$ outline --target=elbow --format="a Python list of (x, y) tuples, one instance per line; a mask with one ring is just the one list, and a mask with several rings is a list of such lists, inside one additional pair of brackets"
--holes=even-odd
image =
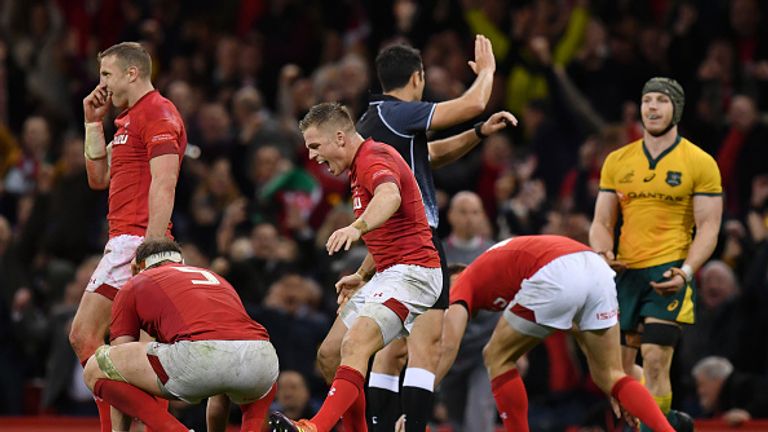
[(90, 177), (88, 179), (88, 183), (89, 187), (93, 190), (104, 190), (108, 188), (110, 182), (99, 179), (94, 179)]

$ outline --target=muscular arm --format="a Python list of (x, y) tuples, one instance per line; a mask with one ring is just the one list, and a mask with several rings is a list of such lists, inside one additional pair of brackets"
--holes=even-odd
[(479, 115), (484, 111), (490, 97), (493, 81), (493, 76), (494, 72), (491, 70), (483, 70), (477, 76), (471, 87), (461, 96), (458, 98), (436, 104), (435, 109), (430, 127), (431, 130), (447, 128), (471, 119)]
[(174, 203), (176, 182), (178, 178), (179, 164), (179, 156), (176, 154), (165, 154), (150, 159), (151, 182), (149, 190), (149, 219), (145, 237), (148, 238), (158, 238), (163, 237), (169, 225)]
[(374, 194), (366, 209), (359, 219), (364, 220), (368, 227), (367, 231), (374, 230), (382, 225), (399, 209), (401, 202), (401, 196), (398, 186), (392, 182), (386, 182), (377, 186), (374, 191)]
[(332, 233), (325, 245), (330, 256), (342, 249), (348, 250), (354, 242), (360, 239), (362, 235), (383, 225), (397, 210), (400, 206), (401, 202), (401, 198), (398, 186), (392, 182), (386, 182), (379, 185), (375, 188), (373, 196), (366, 209), (360, 217), (351, 224)]
[(454, 362), (460, 347), (461, 341), (466, 330), (469, 314), (465, 306), (461, 304), (452, 304), (445, 313), (441, 341), (441, 354), (436, 373), (435, 386), (442, 380), (450, 369)]
[(496, 64), (490, 40), (484, 36), (477, 35), (475, 41), (475, 60), (470, 62), (470, 66), (477, 75), (476, 79), (468, 90), (460, 97), (452, 100), (436, 104), (430, 127), (430, 129), (439, 129), (452, 126), (468, 120), (481, 114), (485, 109), (491, 94)]
[[(462, 133), (440, 140), (428, 142), (428, 149), (432, 168), (438, 168), (453, 162), (457, 160), (466, 154), (482, 141), (473, 128)], [(505, 111), (501, 111), (494, 114), (480, 126), (481, 133), (485, 136), (495, 133), (509, 126), (517, 126), (517, 119), (510, 113)]]
[(596, 251), (601, 252), (613, 251), (614, 243), (614, 231), (617, 219), (618, 209), (618, 200), (615, 192), (605, 191), (600, 191), (596, 201), (594, 217), (590, 228), (589, 237), (590, 246)]
[(721, 196), (716, 196), (694, 195), (693, 200), (694, 217), (696, 228), (696, 235), (691, 245), (686, 259), (684, 264), (688, 264), (695, 273), (709, 258), (713, 252), (717, 244), (718, 234), (720, 229), (723, 207)]

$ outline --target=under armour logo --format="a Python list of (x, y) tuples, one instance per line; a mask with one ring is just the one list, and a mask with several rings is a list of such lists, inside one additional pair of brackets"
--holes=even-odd
[(377, 292), (373, 294), (372, 297), (383, 297), (383, 293), (381, 292)]
[(335, 387), (331, 387), (328, 393), (328, 395), (329, 397), (334, 396), (334, 395), (336, 391)]

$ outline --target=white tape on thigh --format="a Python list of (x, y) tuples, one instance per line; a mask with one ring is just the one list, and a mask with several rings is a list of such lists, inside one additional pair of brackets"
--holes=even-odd
[(375, 321), (378, 325), (382, 335), (384, 345), (386, 345), (399, 336), (400, 336), (404, 329), (403, 323), (398, 315), (388, 307), (378, 303), (367, 303), (360, 309), (359, 316), (367, 317)]

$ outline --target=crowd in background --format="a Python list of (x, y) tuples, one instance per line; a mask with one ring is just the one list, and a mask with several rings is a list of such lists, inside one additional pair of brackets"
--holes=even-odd
[[(369, 95), (379, 91), (372, 60), (382, 45), (406, 41), (421, 50), (427, 81), (424, 100), (439, 101), (458, 97), (472, 80), (473, 34), (490, 37), (498, 65), (487, 113), (508, 109), (521, 120), (518, 128), (489, 137), (465, 158), (435, 172), (441, 211), (440, 234), (457, 254), (514, 235), (545, 233), (566, 235), (586, 243), (603, 159), (611, 151), (642, 136), (638, 112), (641, 86), (651, 76), (671, 76), (687, 91), (681, 133), (715, 157), (722, 173), (726, 208), (719, 244), (711, 262), (698, 272), (698, 323), (685, 331), (673, 363), (674, 406), (703, 418), (731, 409), (726, 386), (707, 397), (705, 380), (740, 375), (734, 395), (748, 385), (768, 381), (768, 126), (768, 4), (755, 0), (684, 1), (662, 0), (393, 0), (265, 0), (216, 2), (194, 0), (1, 0), (0, 50), (0, 414), (50, 413), (87, 415), (95, 411), (90, 393), (82, 384), (80, 367), (67, 339), (69, 324), (106, 240), (106, 192), (89, 190), (84, 166), (82, 99), (98, 84), (97, 52), (121, 41), (139, 41), (152, 53), (154, 86), (175, 103), (185, 120), (190, 144), (181, 169), (173, 217), (173, 234), (183, 247), (187, 264), (211, 268), (232, 282), (251, 316), (266, 326), (278, 352), (282, 371), (277, 401), (290, 415), (307, 416), (324, 396), (324, 386), (314, 366), (315, 352), (336, 315), (335, 280), (356, 269), (366, 252), (361, 246), (329, 258), (323, 246), (331, 232), (353, 221), (347, 176), (332, 177), (324, 167), (308, 160), (297, 122), (311, 106), (322, 101), (342, 101), (358, 117), (366, 108)], [(569, 336), (563, 335), (531, 352), (526, 373), (532, 428), (555, 431), (567, 424), (600, 423), (604, 404)], [(733, 372), (715, 366), (690, 374), (699, 361), (712, 355), (726, 360)], [(466, 371), (482, 365), (479, 348), (459, 355)], [(435, 413), (435, 422), (449, 421), (453, 398), (444, 396)], [(176, 407), (190, 423), (202, 419), (200, 409)], [(470, 123), (434, 134), (438, 138), (471, 128)], [(768, 402), (752, 408), (752, 416), (768, 416)], [(110, 120), (104, 126), (108, 137), (115, 130)]]

